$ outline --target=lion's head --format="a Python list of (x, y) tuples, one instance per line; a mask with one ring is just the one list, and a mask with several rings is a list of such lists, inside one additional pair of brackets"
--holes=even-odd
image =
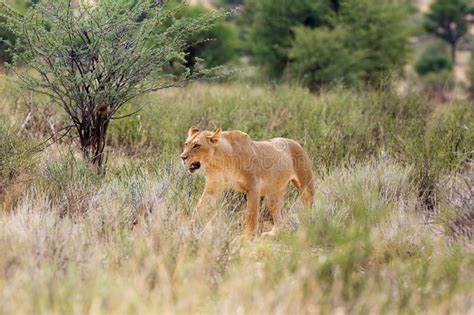
[(217, 146), (222, 132), (220, 128), (214, 132), (206, 131), (199, 131), (199, 129), (193, 126), (188, 131), (188, 136), (185, 142), (181, 156), (184, 164), (192, 174), (201, 167), (201, 164), (206, 164), (213, 158), (216, 146)]

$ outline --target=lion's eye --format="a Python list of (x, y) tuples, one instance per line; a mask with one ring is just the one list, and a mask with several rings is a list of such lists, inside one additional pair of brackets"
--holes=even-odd
[(196, 143), (196, 145), (195, 143), (192, 147), (192, 149), (196, 149), (200, 147), (201, 145)]

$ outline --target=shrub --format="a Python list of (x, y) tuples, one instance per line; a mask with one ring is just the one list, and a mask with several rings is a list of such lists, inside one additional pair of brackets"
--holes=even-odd
[[(262, 65), (271, 78), (280, 78), (286, 69), (290, 68), (290, 72), (311, 85), (318, 84), (320, 80), (327, 81), (341, 79), (341, 73), (344, 73), (343, 77), (348, 83), (359, 82), (379, 82), (395, 71), (400, 70), (406, 61), (407, 54), (406, 41), (407, 33), (404, 25), (406, 9), (404, 5), (395, 4), (390, 1), (381, 1), (368, 0), (358, 1), (352, 0), (340, 1), (272, 1), (249, 1), (249, 8), (251, 12), (250, 42), (252, 55), (256, 63)], [(347, 69), (357, 63), (354, 75), (349, 74)], [(353, 63), (349, 62), (347, 53), (355, 53)], [(329, 62), (331, 50), (339, 55)], [(302, 31), (301, 27), (307, 27), (308, 31)], [(336, 73), (332, 77), (330, 74), (334, 69)], [(321, 31), (312, 31), (308, 29), (316, 29)]]
[[(190, 47), (186, 51), (186, 64), (189, 68), (194, 66), (197, 58), (205, 60), (203, 63), (209, 67), (213, 67), (227, 63), (235, 59), (237, 53), (237, 49), (239, 45), (237, 31), (234, 25), (228, 22), (222, 21), (217, 23), (207, 31), (189, 38)], [(185, 7), (182, 13), (183, 17), (195, 19), (209, 13), (209, 10), (202, 6), (196, 5)]]
[[(184, 84), (215, 72), (210, 69), (195, 67), (191, 70), (185, 60), (185, 49), (190, 46), (189, 38), (203, 31), (207, 31), (224, 17), (224, 13), (214, 12), (194, 18), (175, 18), (180, 9), (170, 9), (163, 4), (150, 5), (149, 1), (143, 0), (133, 2), (125, 1), (100, 1), (94, 6), (83, 2), (77, 9), (72, 9), (70, 1), (62, 0), (39, 4), (22, 14), (18, 14), (4, 4), (1, 7), (8, 28), (17, 36), (18, 40), (13, 48), (15, 53), (12, 69), (17, 72), (19, 83), (26, 89), (49, 96), (52, 102), (62, 108), (69, 118), (69, 126), (64, 127), (66, 131), (75, 130), (84, 157), (92, 163), (100, 167), (104, 160), (107, 133), (109, 124), (114, 119), (118, 119), (117, 112), (124, 104), (142, 94)], [(183, 71), (176, 75), (169, 74), (164, 70), (171, 62), (182, 63)], [(174, 21), (169, 26), (165, 24), (170, 20)], [(19, 66), (28, 65), (27, 70)]]
[(354, 51), (346, 45), (348, 38), (352, 35), (345, 28), (339, 27), (334, 29), (322, 28), (313, 29), (302, 27), (294, 28), (295, 34), (295, 38), (291, 48), (288, 53), (290, 61), (287, 69), (289, 78), (295, 80), (301, 80), (302, 84), (309, 87), (310, 89), (315, 90), (323, 86), (337, 82), (354, 85), (360, 82), (365, 72), (359, 66), (364, 54), (362, 51)]
[[(9, 45), (6, 43), (13, 43), (17, 40), (15, 34), (10, 31), (5, 27), (1, 25), (5, 22), (5, 18), (1, 18), (1, 13), (0, 16), (0, 66), (4, 62), (11, 62), (12, 58), (12, 54), (9, 50)], [(6, 2), (18, 10), (24, 11), (28, 5), (35, 1), (21, 0), (15, 1), (8, 1)]]
[[(0, 27), (0, 62), (11, 62), (12, 57), (11, 55), (8, 51), (8, 45), (3, 41), (9, 41), (7, 42), (14, 43), (16, 39), (16, 38), (13, 34), (6, 29)], [(1, 20), (0, 18), (0, 22), (1, 24)]]
[(415, 68), (418, 74), (422, 76), (429, 74), (434, 72), (434, 73), (447, 70), (449, 71), (453, 69), (452, 63), (448, 56), (444, 54), (440, 53), (424, 53), (420, 58), (416, 64)]
[(271, 78), (276, 79), (280, 78), (283, 74), (288, 62), (288, 51), (291, 47), (293, 36), (292, 29), (297, 26), (301, 26), (314, 27), (323, 25), (323, 21), (325, 13), (329, 13), (328, 8), (322, 1), (306, 0), (291, 1), (283, 0), (246, 0), (247, 8), (245, 12), (249, 21), (252, 21), (249, 31), (248, 43), (252, 57), (257, 64), (262, 65), (267, 75)]
[(350, 32), (348, 47), (354, 51), (361, 50), (365, 52), (364, 57), (358, 66), (365, 71), (364, 81), (371, 83), (379, 83), (384, 81), (389, 76), (396, 72), (400, 72), (407, 61), (408, 54), (407, 41), (409, 31), (406, 26), (407, 14), (407, 6), (401, 2), (386, 0), (347, 0), (341, 2), (340, 16), (340, 20)]

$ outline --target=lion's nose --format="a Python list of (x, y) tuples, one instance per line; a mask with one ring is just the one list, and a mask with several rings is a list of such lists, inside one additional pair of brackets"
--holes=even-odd
[(181, 155), (181, 159), (184, 161), (189, 157), (185, 155)]

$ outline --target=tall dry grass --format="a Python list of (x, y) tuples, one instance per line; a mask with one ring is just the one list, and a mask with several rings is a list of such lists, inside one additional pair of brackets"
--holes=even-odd
[[(234, 84), (223, 86), (195, 86), (141, 99), (149, 105), (141, 115), (113, 125), (107, 174), (103, 178), (81, 160), (73, 143), (64, 140), (40, 153), (31, 155), (15, 154), (39, 142), (49, 131), (32, 123), (24, 124), (26, 102), (11, 90), (4, 94), (0, 117), (10, 123), (2, 125), (2, 140), (8, 140), (11, 146), (0, 146), (0, 157), (9, 156), (8, 164), (2, 164), (0, 175), (11, 174), (0, 194), (0, 314), (41, 313), (99, 314), (104, 313), (235, 313), (242, 314), (395, 313), (466, 314), (474, 311), (472, 276), (474, 268), (471, 221), (462, 218), (472, 212), (471, 191), (472, 109), (462, 104), (453, 104), (442, 113), (435, 113), (418, 95), (400, 96), (391, 92), (329, 91), (318, 97), (293, 87), (251, 87)], [(178, 161), (179, 143), (191, 122), (206, 127), (240, 128), (258, 139), (280, 135), (300, 140), (310, 153), (317, 171), (318, 187), (314, 207), (304, 208), (293, 188), (289, 190), (285, 202), (287, 229), (275, 239), (244, 240), (241, 233), (242, 195), (229, 193), (223, 196), (218, 210), (198, 218), (193, 210), (203, 186), (203, 175), (190, 176)], [(429, 208), (421, 192), (429, 187), (436, 202)], [(32, 98), (40, 112), (52, 107), (44, 100)], [(61, 123), (61, 116), (53, 111), (53, 124)]]

